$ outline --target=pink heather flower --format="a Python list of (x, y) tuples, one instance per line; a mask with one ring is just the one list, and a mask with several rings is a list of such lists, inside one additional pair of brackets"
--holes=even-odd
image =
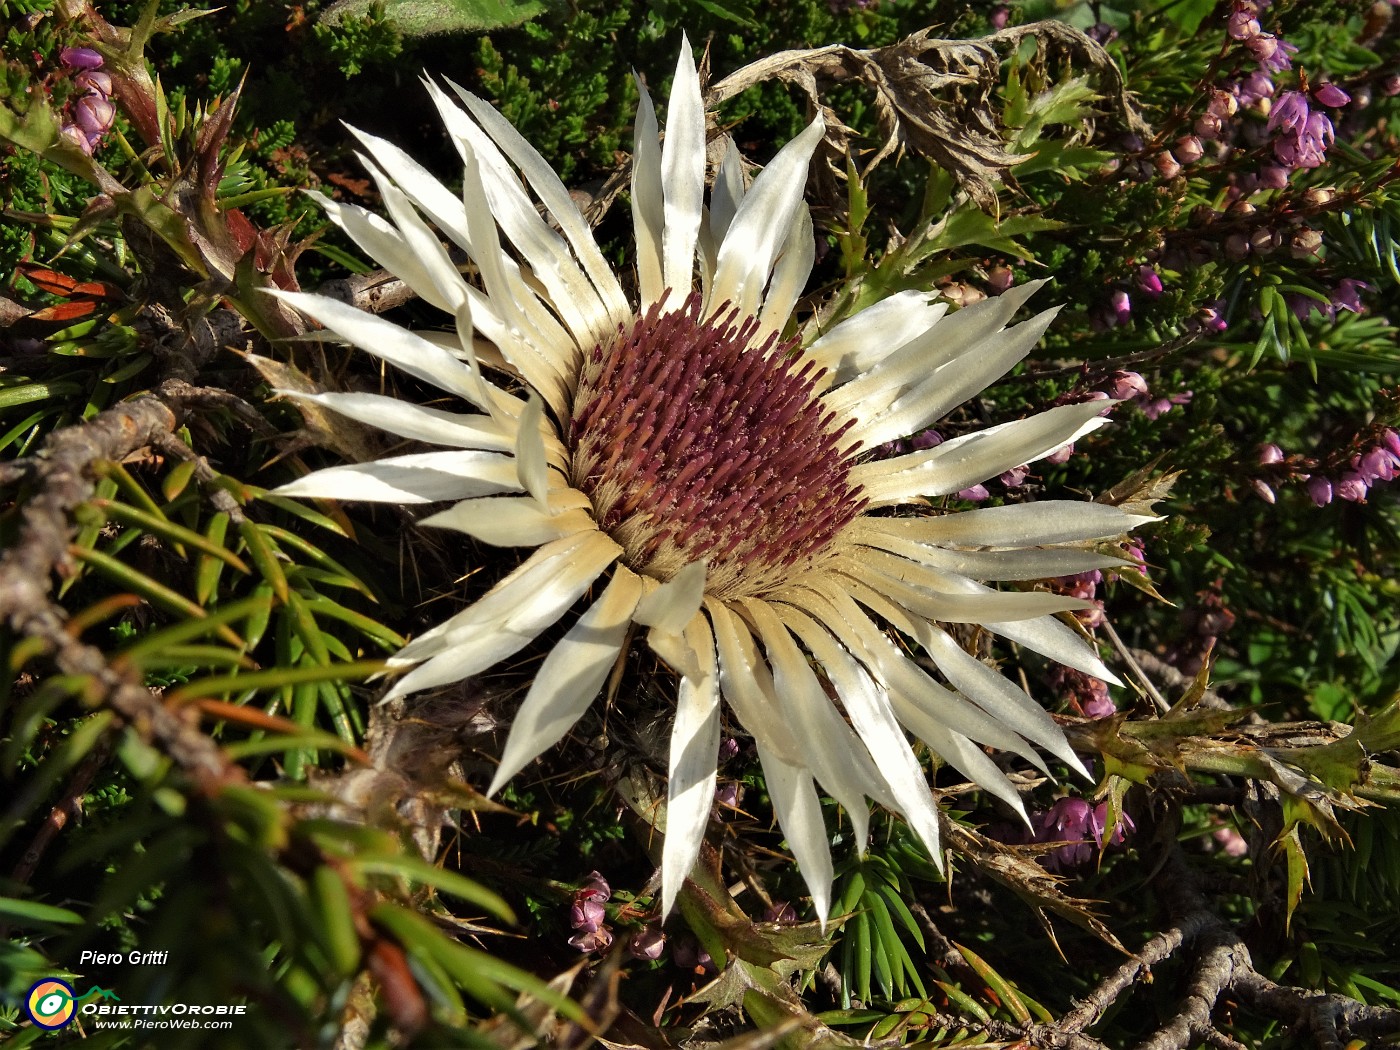
[(1158, 298), (1163, 293), (1163, 284), (1159, 275), (1151, 265), (1144, 264), (1138, 267), (1136, 274), (1136, 282), (1139, 290), (1152, 299)]
[(71, 123), (66, 123), (60, 129), (60, 135), (70, 143), (80, 149), (86, 154), (90, 156), (94, 150), (93, 144), (85, 132), (76, 125)]
[(1061, 465), (1067, 462), (1074, 453), (1074, 442), (1068, 444), (1044, 457), (1043, 461), (1048, 464), (1055, 465)]
[(1029, 473), (1030, 469), (1028, 465), (1021, 465), (1010, 469), (999, 476), (1000, 484), (1009, 489), (1019, 488), (1024, 482)]
[(647, 925), (634, 934), (628, 944), (628, 952), (635, 958), (645, 960), (657, 960), (663, 952), (666, 944), (666, 938), (664, 933), (658, 925)]
[(1287, 188), (1290, 174), (1289, 169), (1278, 165), (1266, 164), (1261, 167), (1258, 177), (1259, 188), (1279, 190)]
[(1268, 132), (1275, 132), (1281, 129), (1288, 131), (1297, 131), (1305, 126), (1311, 113), (1306, 97), (1300, 91), (1285, 91), (1274, 102), (1266, 126)]
[(60, 52), (60, 61), (71, 69), (88, 70), (100, 68), (104, 63), (103, 56), (94, 49), (81, 47), (67, 47)]
[(1348, 104), (1351, 100), (1351, 96), (1341, 88), (1328, 82), (1314, 89), (1314, 97), (1320, 104), (1332, 108), (1339, 108)]
[(1282, 463), (1286, 457), (1278, 444), (1266, 443), (1257, 447), (1257, 462), (1261, 465), (1267, 466)]
[(1381, 435), (1381, 441), (1384, 446), (1398, 462), (1400, 460), (1400, 436), (1394, 429), (1386, 428)]
[(1362, 478), (1369, 484), (1377, 480), (1386, 481), (1392, 480), (1395, 475), (1390, 456), (1384, 449), (1374, 448), (1359, 457), (1356, 469)]
[(590, 954), (606, 950), (613, 942), (614, 937), (611, 931), (605, 927), (600, 927), (594, 930), (583, 932), (568, 939), (568, 943), (584, 954)]
[(1121, 846), (1134, 826), (1130, 818), (1122, 814), (1119, 821), (1106, 836), (1107, 802), (1092, 806), (1086, 800), (1068, 797), (1057, 800), (1045, 814), (1032, 815), (1032, 823), (1036, 830), (1035, 842), (1062, 842), (1066, 843), (1041, 858), (1041, 864), (1053, 873), (1084, 865), (1092, 859), (1096, 849)]
[(989, 498), (990, 494), (984, 485), (979, 483), (964, 489), (956, 493), (956, 498), (970, 502), (982, 502)]
[(1224, 300), (1218, 300), (1212, 306), (1203, 308), (1199, 314), (1200, 323), (1205, 327), (1208, 332), (1217, 334), (1226, 330), (1228, 326), (1223, 316)]
[(732, 737), (726, 737), (721, 742), (718, 754), (718, 761), (723, 762), (733, 758), (738, 754), (740, 747), (737, 739)]
[(575, 929), (585, 932), (594, 932), (605, 922), (606, 914), (602, 904), (596, 900), (588, 899), (576, 899), (571, 907), (570, 920), (571, 924)]
[(1331, 480), (1319, 475), (1313, 475), (1306, 484), (1306, 490), (1309, 496), (1317, 507), (1324, 507), (1333, 500), (1334, 490)]
[(1246, 47), (1260, 64), (1261, 69), (1270, 72), (1281, 72), (1292, 68), (1291, 55), (1297, 52), (1297, 47), (1268, 34), (1262, 33), (1245, 43)]
[(1241, 834), (1233, 826), (1223, 826), (1218, 828), (1212, 833), (1212, 837), (1224, 855), (1234, 858), (1242, 857), (1248, 854), (1248, 844)]
[(1355, 472), (1346, 472), (1335, 486), (1335, 493), (1338, 498), (1351, 502), (1364, 502), (1367, 495), (1369, 486), (1363, 477)]
[(723, 808), (736, 809), (741, 801), (742, 793), (741, 785), (737, 781), (729, 780), (721, 783), (717, 786), (715, 793), (715, 802)]
[(1141, 406), (1143, 413), (1151, 419), (1155, 420), (1175, 407), (1189, 404), (1193, 396), (1193, 391), (1184, 391), (1184, 392), (1166, 397), (1154, 399)]
[(1011, 12), (1011, 8), (1005, 5), (999, 4), (992, 8), (989, 20), (991, 25), (994, 30), (1000, 30), (1005, 28), (1008, 23)]

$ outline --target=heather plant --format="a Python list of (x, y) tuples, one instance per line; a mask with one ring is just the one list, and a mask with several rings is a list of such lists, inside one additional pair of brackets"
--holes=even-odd
[[(1398, 263), (1400, 24), (1387, 4), (1164, 0), (1104, 4), (675, 0), (564, 4), (251, 2), (204, 12), (167, 1), (0, 0), (0, 660), (0, 1032), (17, 1047), (83, 1039), (110, 1046), (854, 1046), (1255, 1047), (1388, 1045), (1400, 1032), (1400, 758)], [(909, 474), (1000, 441), (1000, 454), (916, 490)], [(748, 266), (753, 313), (728, 320), (705, 304)], [(659, 466), (678, 443), (701, 447), (700, 418), (725, 439), (679, 476)], [(175, 1003), (230, 1007), (204, 1027), (158, 1025)], [(787, 577), (852, 530), (827, 577)], [(736, 430), (708, 386), (738, 405), (769, 398)], [(649, 369), (686, 395), (650, 401)], [(574, 545), (532, 571), (537, 543)], [(845, 428), (795, 404), (846, 410)], [(557, 385), (522, 346), (562, 365)]]

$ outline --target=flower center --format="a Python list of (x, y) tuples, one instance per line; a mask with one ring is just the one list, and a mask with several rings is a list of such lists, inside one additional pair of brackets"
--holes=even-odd
[(572, 483), (591, 497), (600, 527), (622, 545), (628, 566), (664, 581), (696, 559), (707, 562), (707, 593), (722, 598), (759, 595), (784, 583), (816, 561), (841, 529), (860, 513), (866, 503), (849, 480), (855, 447), (843, 449), (840, 441), (852, 422), (840, 426), (815, 396), (811, 362), (797, 371), (791, 353), (797, 342), (779, 343), (775, 334), (760, 346), (749, 346), (759, 324), (752, 316), (736, 324), (735, 313), (703, 320), (698, 292), (679, 310), (663, 315), (656, 305), (608, 344), (595, 347), (584, 363), (570, 426)]

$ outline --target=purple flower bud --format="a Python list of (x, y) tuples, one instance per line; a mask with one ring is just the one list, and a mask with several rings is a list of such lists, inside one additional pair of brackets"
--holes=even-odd
[(1197, 137), (1202, 140), (1212, 141), (1218, 139), (1223, 129), (1224, 122), (1222, 118), (1216, 114), (1207, 112), (1201, 116), (1194, 122), (1193, 129)]
[(1149, 388), (1145, 380), (1139, 373), (1119, 370), (1113, 373), (1106, 391), (1109, 398), (1122, 401), (1146, 397), (1149, 393)]
[(1055, 451), (1043, 457), (1045, 463), (1053, 465), (1060, 465), (1067, 462), (1074, 452), (1074, 444), (1070, 443)]
[(101, 94), (91, 93), (81, 97), (74, 108), (75, 122), (90, 136), (99, 136), (109, 130), (115, 117), (115, 108), (111, 101)]
[(1011, 9), (1007, 5), (998, 4), (992, 8), (989, 19), (990, 24), (994, 30), (1000, 30), (1005, 28), (1009, 20)]
[(742, 790), (740, 785), (737, 781), (727, 780), (722, 782), (716, 787), (715, 800), (720, 806), (732, 809), (737, 808), (742, 796)]
[(1369, 284), (1345, 277), (1331, 295), (1331, 302), (1334, 307), (1358, 314), (1362, 312), (1363, 308), (1360, 299), (1360, 291), (1369, 289)]
[(988, 287), (992, 293), (998, 295), (1004, 292), (1014, 284), (1014, 275), (1010, 268), (1005, 266), (993, 266), (988, 271)]
[(576, 899), (571, 907), (570, 921), (573, 928), (586, 932), (592, 932), (596, 930), (604, 923), (606, 916), (604, 907), (599, 901), (590, 899)]
[(1163, 178), (1170, 179), (1177, 177), (1181, 170), (1181, 165), (1175, 157), (1169, 151), (1162, 151), (1152, 160), (1157, 171)]
[(112, 80), (109, 74), (101, 70), (87, 70), (78, 74), (74, 79), (75, 85), (84, 91), (93, 92), (106, 96), (112, 94), (113, 87)]
[(581, 933), (568, 939), (568, 943), (583, 953), (588, 954), (605, 950), (613, 943), (613, 934), (607, 927), (601, 927), (595, 930)]
[(990, 494), (983, 484), (977, 484), (956, 493), (956, 498), (975, 503), (982, 502), (989, 498)]
[(1388, 97), (1393, 97), (1400, 93), (1400, 74), (1392, 73), (1384, 78), (1381, 82), (1381, 91)]
[(585, 884), (575, 895), (580, 899), (586, 899), (600, 902), (610, 900), (611, 892), (609, 883), (598, 871), (592, 871), (587, 877)]
[(1238, 41), (1247, 41), (1259, 35), (1261, 31), (1260, 23), (1253, 17), (1251, 12), (1246, 9), (1237, 8), (1230, 15), (1227, 22), (1227, 32), (1231, 39)]
[(65, 65), (73, 69), (88, 70), (100, 68), (104, 64), (104, 60), (101, 54), (91, 48), (77, 47), (67, 47), (60, 52), (60, 61)]
[(634, 934), (628, 944), (628, 951), (635, 958), (645, 960), (654, 960), (660, 957), (664, 950), (667, 938), (658, 925), (649, 925)]
[(1320, 475), (1313, 475), (1306, 484), (1307, 493), (1317, 507), (1324, 507), (1332, 501), (1334, 492), (1333, 486), (1330, 480)]
[(712, 957), (691, 937), (685, 936), (672, 945), (672, 960), (682, 969), (688, 971), (700, 970), (707, 974), (717, 973)]
[(1353, 472), (1346, 472), (1335, 486), (1335, 493), (1338, 498), (1351, 502), (1364, 502), (1369, 486), (1359, 473)]
[(1257, 460), (1259, 464), (1267, 466), (1282, 463), (1286, 457), (1278, 445), (1270, 443), (1258, 445), (1257, 452)]
[(781, 900), (774, 900), (765, 910), (762, 921), (784, 925), (791, 925), (798, 923), (798, 916), (795, 909), (789, 902)]
[(1290, 174), (1289, 169), (1278, 165), (1266, 164), (1261, 167), (1258, 177), (1259, 187), (1263, 189), (1270, 189), (1279, 190), (1287, 188)]
[[(1215, 90), (1207, 106), (1207, 112), (1212, 115), (1223, 120), (1233, 116), (1238, 112), (1239, 103), (1236, 97), (1227, 91)], [(1270, 81), (1270, 88), (1272, 91), (1272, 85)]]
[(1086, 717), (1093, 719), (1100, 719), (1109, 717), (1117, 712), (1116, 706), (1107, 693), (1106, 686), (1102, 696), (1097, 696), (1082, 704), (1082, 709)]
[(1150, 265), (1145, 264), (1138, 267), (1136, 274), (1136, 282), (1139, 290), (1152, 299), (1158, 298), (1163, 293), (1163, 285), (1160, 277), (1154, 268)]
[(1199, 321), (1206, 330), (1213, 333), (1219, 333), (1227, 330), (1228, 326), (1223, 316), (1223, 301), (1217, 301), (1213, 306), (1203, 308), (1199, 314)]
[(732, 737), (726, 737), (721, 742), (718, 753), (718, 761), (722, 762), (731, 759), (737, 755), (739, 751), (739, 743), (737, 739)]
[(944, 440), (937, 431), (930, 429), (915, 435), (911, 440), (911, 444), (914, 449), (919, 451), (931, 449), (941, 444)]
[(1328, 83), (1314, 89), (1314, 97), (1320, 104), (1332, 108), (1339, 108), (1348, 104), (1351, 100), (1351, 96), (1345, 91), (1333, 84)]
[(1127, 292), (1119, 288), (1110, 295), (1110, 306), (1118, 324), (1126, 324), (1131, 318), (1131, 301)]
[(87, 155), (92, 155), (94, 148), (86, 133), (75, 124), (67, 123), (60, 128), (60, 135), (71, 144), (79, 148)]
[(1233, 233), (1226, 238), (1224, 244), (1224, 251), (1227, 257), (1234, 261), (1241, 261), (1249, 255), (1251, 248), (1249, 238), (1242, 233)]
[(1275, 91), (1275, 86), (1268, 73), (1261, 71), (1255, 71), (1247, 76), (1237, 87), (1237, 102), (1242, 105), (1251, 105), (1262, 99), (1271, 98)]
[(1400, 458), (1400, 436), (1394, 429), (1386, 428), (1381, 435), (1381, 442), (1390, 453), (1396, 458)]
[(1190, 165), (1199, 160), (1204, 154), (1204, 148), (1200, 139), (1194, 135), (1186, 135), (1177, 139), (1172, 148), (1172, 154), (1182, 165)]

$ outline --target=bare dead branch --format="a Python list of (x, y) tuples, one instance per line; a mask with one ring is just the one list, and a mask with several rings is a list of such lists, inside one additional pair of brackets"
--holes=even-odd
[(144, 684), (138, 671), (112, 666), (99, 648), (83, 643), (65, 629), (66, 612), (50, 598), (54, 571), (68, 564), (68, 545), (75, 532), (71, 513), (94, 493), (94, 465), (103, 461), (118, 461), (169, 436), (184, 422), (190, 408), (205, 401), (202, 390), (179, 380), (170, 380), (155, 393), (143, 395), (101, 413), (92, 420), (54, 432), (29, 466), (29, 476), (38, 488), (20, 507), (21, 526), (15, 542), (0, 557), (0, 615), (19, 636), (41, 639), (60, 671), (87, 679), (91, 695), (104, 702), (140, 734), (153, 738), (203, 789), (210, 790), (244, 776), (197, 726), (168, 709)]

